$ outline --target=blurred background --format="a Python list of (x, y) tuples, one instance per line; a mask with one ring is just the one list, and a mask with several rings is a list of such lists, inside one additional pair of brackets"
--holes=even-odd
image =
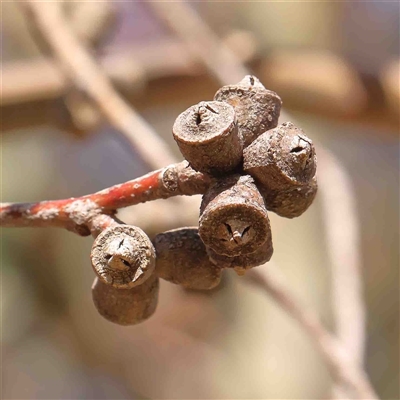
[[(330, 398), (332, 382), (329, 373), (308, 336), (268, 296), (231, 271), (226, 271), (221, 287), (209, 293), (186, 291), (163, 280), (157, 313), (144, 324), (127, 328), (113, 325), (98, 315), (92, 303), (90, 287), (94, 278), (89, 258), (93, 238), (81, 238), (61, 229), (1, 229), (2, 298), (2, 398), (7, 399), (120, 399), (132, 398), (195, 399), (255, 398), (304, 399)], [(262, 82), (281, 96), (285, 113), (280, 122), (291, 117), (321, 149), (328, 149), (338, 159), (354, 199), (354, 215), (359, 234), (354, 252), (359, 255), (366, 315), (365, 367), (380, 398), (399, 399), (399, 3), (375, 0), (367, 2), (201, 2), (188, 4), (217, 35), (219, 45), (228, 47)], [(3, 2), (1, 19), (2, 65), (1, 144), (1, 189), (3, 202), (23, 202), (79, 196), (140, 176), (150, 170), (148, 165), (71, 82), (29, 25), (17, 2)], [(199, 101), (211, 99), (221, 84), (198, 57), (183, 36), (179, 36), (152, 5), (144, 2), (64, 2), (63, 7), (72, 29), (90, 49), (123, 97), (141, 114), (181, 159), (171, 134), (172, 123), (180, 112)], [(327, 209), (320, 194), (311, 208), (298, 219), (288, 220), (271, 215), (275, 253), (270, 267), (279, 269), (292, 293), (320, 315), (327, 328), (336, 329), (332, 307), (332, 254), (341, 242), (333, 243), (326, 224), (342, 224), (330, 216), (340, 214), (341, 200), (339, 191), (335, 209)], [(118, 214), (125, 222), (137, 224), (151, 235), (180, 226), (197, 224), (200, 197), (178, 209), (170, 199), (124, 209)], [(318, 180), (335, 193), (335, 184), (329, 185), (330, 175), (321, 168)], [(179, 22), (181, 9), (174, 3), (168, 3), (169, 13)], [(339, 234), (347, 235), (345, 224), (335, 227)], [(196, 44), (196, 31), (190, 39)]]

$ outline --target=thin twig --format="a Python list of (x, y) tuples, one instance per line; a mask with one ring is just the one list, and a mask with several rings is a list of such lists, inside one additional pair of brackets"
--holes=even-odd
[[(195, 75), (203, 71), (192, 59), (182, 44), (176, 41), (163, 39), (155, 43), (147, 44), (146, 47), (138, 45), (130, 45), (111, 52), (97, 62), (114, 85), (125, 92), (130, 91), (140, 90), (148, 80), (174, 76), (183, 76)], [(55, 99), (65, 94), (70, 86), (68, 78), (49, 57), (38, 58), (30, 60), (23, 60), (4, 62), (1, 68), (2, 80), (2, 106), (17, 104), (33, 101)], [(133, 58), (137, 59), (137, 63), (132, 62)]]
[[(181, 97), (188, 84), (188, 79), (178, 80), (179, 77), (189, 78), (193, 88), (193, 94), (213, 84), (205, 73), (204, 65), (200, 65), (189, 53), (184, 45), (173, 40), (162, 39), (158, 42), (144, 46), (134, 44), (123, 47), (111, 52), (99, 59), (99, 63), (116, 88), (123, 93), (129, 103), (134, 103), (137, 111), (145, 108), (149, 102), (163, 104), (166, 98), (176, 100)], [(3, 116), (1, 123), (3, 131), (8, 133), (22, 128), (40, 126), (44, 123), (58, 123), (49, 119), (49, 114), (55, 116), (52, 102), (68, 93), (70, 82), (50, 58), (37, 58), (35, 59), (4, 62), (0, 70), (2, 77), (2, 100), (0, 106)], [(279, 93), (284, 100), (290, 98), (291, 107), (332, 119), (373, 127), (383, 133), (390, 134), (397, 132), (397, 120), (390, 113), (388, 108), (376, 109), (372, 115), (370, 110), (349, 115), (342, 112), (336, 107), (328, 107), (329, 100), (321, 94), (317, 101), (320, 107), (312, 109), (301, 100), (301, 96), (291, 96), (293, 86), (284, 86)], [(263, 69), (257, 64), (253, 64), (255, 75), (267, 82), (273, 71)], [(146, 85), (161, 78), (167, 78), (162, 80), (162, 97), (158, 85)], [(139, 98), (140, 91), (146, 88), (146, 100), (144, 104)], [(308, 90), (314, 90), (312, 81)]]
[(217, 79), (221, 85), (231, 84), (240, 81), (244, 76), (248, 74), (247, 68), (243, 66), (242, 62), (230, 48), (222, 42), (214, 32), (206, 25), (198, 14), (193, 10), (191, 6), (184, 2), (176, 2), (172, 5), (167, 2), (149, 2), (148, 4), (156, 12), (158, 16), (164, 20), (186, 45), (189, 51), (197, 58), (203, 62), (208, 69)]
[(82, 229), (88, 225), (93, 218), (101, 214), (113, 214), (116, 209), (154, 200), (183, 195), (192, 195), (204, 193), (213, 180), (210, 176), (193, 170), (186, 161), (184, 161), (153, 172), (139, 178), (82, 197), (34, 203), (10, 203), (0, 204), (0, 225), (6, 227), (62, 227), (83, 235), (91, 233)]
[[(319, 173), (322, 178), (319, 183), (321, 200), (323, 209), (325, 230), (327, 236), (328, 250), (331, 266), (331, 277), (332, 285), (331, 289), (332, 303), (337, 336), (345, 347), (350, 358), (359, 365), (363, 365), (365, 342), (365, 310), (362, 291), (362, 278), (360, 268), (361, 261), (358, 224), (355, 200), (352, 186), (347, 172), (336, 160), (331, 154), (322, 149), (319, 153)], [(343, 398), (343, 388), (333, 387), (333, 394), (334, 398)]]
[[(100, 67), (87, 48), (82, 44), (61, 12), (60, 7), (53, 7), (54, 4), (36, 2), (35, 0), (27, 0), (25, 5), (32, 16), (31, 22), (40, 33), (41, 38), (51, 50), (66, 76), (70, 79), (77, 89), (83, 92), (89, 100), (93, 102), (115, 128), (126, 137), (133, 146), (135, 152), (148, 164), (151, 169), (156, 169), (174, 163), (177, 159), (163, 139), (155, 133), (151, 126), (116, 92), (107, 76)], [(179, 210), (186, 207), (190, 207), (194, 204), (192, 199), (175, 198), (173, 202), (174, 212), (178, 221), (181, 214)]]
[(358, 399), (378, 399), (364, 371), (358, 367), (346, 349), (335, 336), (332, 335), (324, 328), (316, 314), (300, 305), (299, 301), (292, 296), (290, 291), (279, 277), (277, 273), (277, 269), (269, 265), (269, 268), (264, 268), (261, 272), (253, 270), (246, 275), (252, 283), (269, 293), (282, 308), (300, 324), (313, 340), (317, 348), (322, 355), (334, 376), (339, 381), (344, 383), (352, 388)]
[(91, 219), (88, 224), (88, 227), (90, 230), (91, 235), (95, 238), (104, 230), (108, 228), (109, 227), (123, 224), (123, 222), (121, 221), (113, 215), (101, 214), (99, 214), (99, 215)]
[[(104, 48), (105, 55), (98, 59), (98, 63), (114, 85), (125, 93), (139, 91), (151, 80), (181, 76), (195, 76), (204, 75), (206, 70), (202, 64), (197, 61), (182, 42), (178, 39), (168, 37), (150, 41), (144, 44), (140, 43), (130, 43), (113, 48)], [(3, 77), (2, 86), (2, 106), (17, 105), (29, 101), (35, 101), (53, 99), (57, 98), (65, 94), (71, 85), (68, 79), (50, 57), (38, 57), (33, 59), (21, 60), (4, 62), (1, 67), (1, 73)], [(247, 61), (253, 60), (257, 55), (253, 53)], [(239, 56), (242, 60), (245, 55), (245, 50)], [(235, 34), (230, 32), (225, 40)], [(240, 41), (240, 36), (234, 40)], [(234, 46), (236, 41), (231, 41)]]
[(98, 107), (111, 124), (129, 138), (145, 162), (153, 169), (175, 162), (175, 158), (168, 147), (159, 136), (157, 136), (147, 122), (140, 117), (116, 92), (105, 73), (98, 67), (97, 63), (73, 33), (58, 7), (53, 7), (48, 3), (43, 3), (32, 0), (26, 0), (24, 4), (29, 10), (35, 24), (55, 56), (79, 89), (83, 91)]

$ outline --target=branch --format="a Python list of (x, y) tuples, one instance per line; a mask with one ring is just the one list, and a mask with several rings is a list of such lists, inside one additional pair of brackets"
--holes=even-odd
[(163, 140), (155, 134), (150, 126), (117, 94), (105, 73), (99, 68), (96, 62), (84, 46), (79, 41), (70, 28), (58, 7), (54, 7), (48, 3), (43, 3), (32, 0), (26, 0), (24, 5), (30, 13), (32, 20), (56, 58), (77, 87), (83, 91), (98, 107), (111, 124), (129, 138), (143, 159), (149, 164), (152, 169), (175, 162), (175, 158)]
[[(115, 86), (124, 94), (124, 98), (139, 111), (146, 109), (149, 104), (163, 104), (167, 101), (180, 99), (184, 96), (188, 99), (186, 88), (191, 85), (190, 98), (204, 97), (209, 88), (215, 87), (213, 78), (205, 74), (205, 68), (197, 63), (183, 45), (171, 39), (162, 39), (156, 43), (149, 43), (146, 47), (139, 45), (130, 45), (111, 52), (99, 60), (100, 65)], [(59, 125), (53, 102), (66, 94), (70, 85), (67, 79), (49, 58), (37, 58), (30, 60), (4, 62), (1, 69), (2, 79), (2, 100), (0, 106), (2, 117), (1, 125), (4, 132), (48, 124)], [(317, 100), (318, 108), (312, 107), (300, 99), (299, 88), (292, 83), (287, 86), (280, 85), (278, 92), (285, 101), (286, 107), (313, 113), (324, 118), (356, 123), (363, 126), (372, 127), (379, 131), (389, 135), (397, 131), (397, 121), (384, 104), (377, 106), (374, 113), (363, 111), (349, 114), (339, 110), (338, 106), (332, 107), (332, 99), (321, 92)], [(275, 73), (274, 69), (261, 68), (259, 63), (252, 62), (251, 66), (257, 76), (265, 82), (273, 82)], [(312, 80), (307, 86), (310, 91), (320, 90)], [(140, 92), (145, 86), (146, 98), (140, 98)], [(263, 61), (268, 65), (269, 57)], [(152, 51), (155, 57), (149, 56)], [(136, 64), (132, 58), (138, 59)], [(183, 76), (187, 79), (178, 79)]]
[(101, 214), (99, 214), (93, 218), (89, 221), (88, 226), (93, 237), (95, 238), (103, 231), (109, 227), (114, 226), (122, 225), (124, 223), (121, 221), (113, 215)]
[[(105, 49), (106, 55), (98, 61), (102, 69), (113, 84), (125, 93), (139, 91), (149, 81), (166, 77), (185, 76), (198, 76), (205, 73), (205, 69), (188, 51), (185, 45), (175, 38), (159, 38), (145, 44), (137, 43), (123, 45), (117, 49)], [(49, 57), (38, 57), (33, 59), (4, 62), (0, 69), (3, 77), (2, 88), (2, 101), (1, 106), (14, 105), (30, 101), (55, 99), (65, 94), (70, 84), (67, 78)], [(223, 40), (230, 43), (236, 50), (243, 40), (237, 32), (232, 31)], [(253, 60), (257, 58), (254, 51), (250, 56), (246, 57), (247, 48), (254, 45), (250, 40), (246, 48), (242, 48), (238, 55), (240, 59)], [(243, 32), (243, 36), (249, 33)]]
[[(196, 75), (201, 69), (197, 67), (181, 44), (175, 41), (164, 39), (156, 43), (151, 43), (146, 46), (134, 45), (126, 46), (107, 55), (99, 61), (100, 66), (112, 83), (125, 92), (130, 91), (140, 90), (148, 79), (156, 79), (164, 77)], [(32, 101), (55, 99), (66, 94), (69, 84), (68, 79), (49, 57), (37, 58), (32, 60), (14, 61), (4, 62), (1, 68), (1, 73), (3, 77), (2, 92), (2, 107)], [(138, 64), (131, 62), (134, 57), (138, 59)]]
[(102, 214), (113, 214), (116, 209), (158, 199), (165, 199), (173, 196), (203, 194), (212, 182), (212, 177), (193, 170), (186, 161), (152, 172), (139, 178), (82, 197), (34, 203), (4, 203), (0, 205), (0, 225), (6, 227), (62, 227), (84, 236), (90, 234), (88, 227), (92, 219)]
[(253, 270), (247, 274), (248, 277), (253, 284), (268, 292), (279, 305), (293, 318), (297, 321), (313, 340), (319, 351), (325, 360), (331, 371), (338, 381), (346, 384), (353, 389), (358, 399), (378, 399), (365, 373), (352, 358), (348, 353), (347, 349), (332, 335), (324, 328), (319, 319), (312, 311), (304, 308), (300, 305), (298, 300), (294, 298), (278, 277), (277, 273), (277, 269), (269, 265), (269, 268), (264, 268), (261, 272)]
[(160, 18), (164, 20), (186, 45), (191, 54), (204, 64), (221, 85), (231, 84), (234, 82), (239, 82), (244, 76), (249, 74), (248, 70), (234, 52), (218, 38), (218, 36), (204, 23), (199, 15), (193, 10), (191, 6), (184, 2), (175, 2), (172, 8), (170, 3), (164, 2), (149, 2), (148, 4)]
[[(360, 268), (361, 258), (359, 251), (359, 233), (355, 200), (352, 185), (346, 171), (336, 160), (332, 155), (323, 150), (319, 154), (319, 172), (324, 179), (320, 179), (320, 192), (325, 228), (328, 244), (328, 252), (331, 263), (332, 291), (332, 304), (337, 336), (345, 347), (350, 358), (359, 365), (363, 365), (365, 340), (365, 309), (363, 301), (362, 280)], [(342, 398), (344, 388), (334, 387), (333, 393), (336, 398)]]
[[(78, 90), (82, 91), (87, 96), (88, 100), (93, 102), (115, 128), (124, 135), (133, 146), (135, 150), (153, 170), (176, 162), (176, 158), (167, 145), (140, 116), (137, 112), (128, 105), (114, 89), (109, 79), (99, 66), (88, 50), (78, 39), (58, 7), (53, 8), (54, 4), (36, 2), (35, 0), (27, 0), (25, 5), (30, 13), (36, 30), (40, 32), (41, 39), (44, 40), (61, 66), (64, 73), (74, 84)], [(176, 199), (173, 204), (176, 210), (186, 207), (192, 203), (187, 199)], [(173, 214), (180, 215), (178, 211)]]

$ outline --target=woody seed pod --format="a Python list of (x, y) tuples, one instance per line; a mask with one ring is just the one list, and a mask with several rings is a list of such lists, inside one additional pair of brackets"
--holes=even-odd
[(263, 192), (261, 189), (261, 193), (265, 193), (265, 202), (268, 210), (272, 211), (282, 217), (291, 218), (298, 217), (307, 210), (312, 203), (316, 195), (318, 187), (317, 184), (316, 175), (309, 183), (286, 190), (267, 191)]
[(173, 127), (173, 134), (174, 138), (177, 143), (182, 154), (189, 162), (194, 169), (199, 171), (217, 175), (231, 171), (239, 165), (242, 159), (242, 146), (238, 135), (235, 114), (233, 107), (225, 103), (213, 101), (203, 102), (189, 108), (178, 116)]
[(92, 296), (94, 304), (98, 312), (106, 319), (114, 323), (121, 325), (132, 325), (137, 324), (149, 318), (155, 312), (158, 302), (159, 280), (154, 274), (150, 278), (145, 281), (142, 285), (134, 287), (130, 289), (119, 289), (105, 283), (97, 277), (92, 285)]
[(202, 200), (199, 223), (199, 234), (205, 245), (217, 253), (231, 257), (248, 254), (256, 251), (271, 235), (269, 220), (263, 198), (254, 182), (253, 178), (249, 176), (234, 175), (219, 181), (208, 189)]
[(266, 89), (255, 76), (247, 75), (243, 80), (236, 84), (224, 86), (218, 90), (214, 97), (215, 100), (227, 102), (234, 107), (238, 123), (239, 134), (245, 148), (264, 132), (277, 126), (282, 102), (279, 96), (274, 92)]
[(205, 290), (214, 288), (220, 283), (222, 270), (213, 264), (209, 259), (204, 245), (199, 236), (197, 228), (181, 228), (161, 233), (156, 236), (153, 241), (156, 251), (157, 256), (156, 261), (156, 274), (161, 278), (189, 289)]
[(148, 236), (139, 227), (124, 225), (118, 225), (109, 227), (100, 233), (95, 240), (92, 247), (91, 256), (92, 265), (94, 270), (101, 281), (117, 288), (131, 288), (143, 284), (150, 276), (154, 270), (155, 266), (155, 250)]
[(302, 130), (296, 127), (292, 123), (288, 122), (282, 124), (276, 128), (264, 133), (245, 149), (244, 154), (244, 170), (248, 173), (252, 175), (265, 191), (288, 190), (298, 186), (302, 186), (310, 182), (314, 176), (316, 171), (316, 159), (315, 150), (312, 141), (304, 134)]
[(207, 252), (209, 256), (211, 261), (217, 266), (221, 268), (232, 268), (236, 270), (241, 270), (245, 271), (251, 268), (264, 264), (270, 260), (272, 256), (273, 252), (272, 238), (271, 233), (266, 241), (254, 252), (247, 254), (234, 257), (230, 257), (223, 255), (218, 254), (211, 249), (207, 247)]

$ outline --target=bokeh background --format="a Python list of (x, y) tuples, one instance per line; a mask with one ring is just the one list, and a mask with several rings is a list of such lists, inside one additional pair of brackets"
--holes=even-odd
[[(209, 399), (313, 399), (330, 398), (332, 382), (327, 369), (309, 338), (268, 296), (228, 270), (220, 288), (209, 293), (190, 292), (162, 281), (158, 311), (150, 320), (138, 326), (126, 328), (112, 325), (98, 315), (91, 301), (91, 285), (94, 278), (89, 259), (92, 238), (82, 238), (60, 229), (1, 229), (2, 302), (2, 399), (124, 399), (128, 398)], [(356, 219), (359, 229), (359, 247), (367, 321), (365, 367), (381, 399), (399, 399), (399, 3), (376, 0), (337, 2), (202, 2), (190, 4), (215, 33), (264, 83), (282, 97), (285, 109), (309, 137), (335, 154), (348, 178), (355, 197)], [(38, 46), (16, 1), (2, 3), (1, 23), (2, 61), (1, 148), (1, 201), (35, 201), (83, 195), (138, 176), (150, 170), (147, 164), (69, 83), (60, 80), (61, 73), (44, 46)], [(211, 98), (220, 85), (146, 2), (126, 2), (65, 4), (73, 28), (82, 38), (101, 20), (101, 34), (89, 45), (121, 93), (170, 145), (177, 157), (181, 158), (170, 133), (175, 117), (192, 104)], [(301, 217), (291, 221), (271, 215), (275, 253), (273, 267), (280, 270), (292, 292), (307, 306), (317, 311), (328, 328), (335, 329), (331, 300), (330, 244), (325, 230), (329, 215), (318, 196), (313, 206)], [(119, 214), (124, 221), (137, 224), (151, 235), (174, 227), (197, 224), (199, 197), (177, 213), (170, 200), (126, 209)]]

